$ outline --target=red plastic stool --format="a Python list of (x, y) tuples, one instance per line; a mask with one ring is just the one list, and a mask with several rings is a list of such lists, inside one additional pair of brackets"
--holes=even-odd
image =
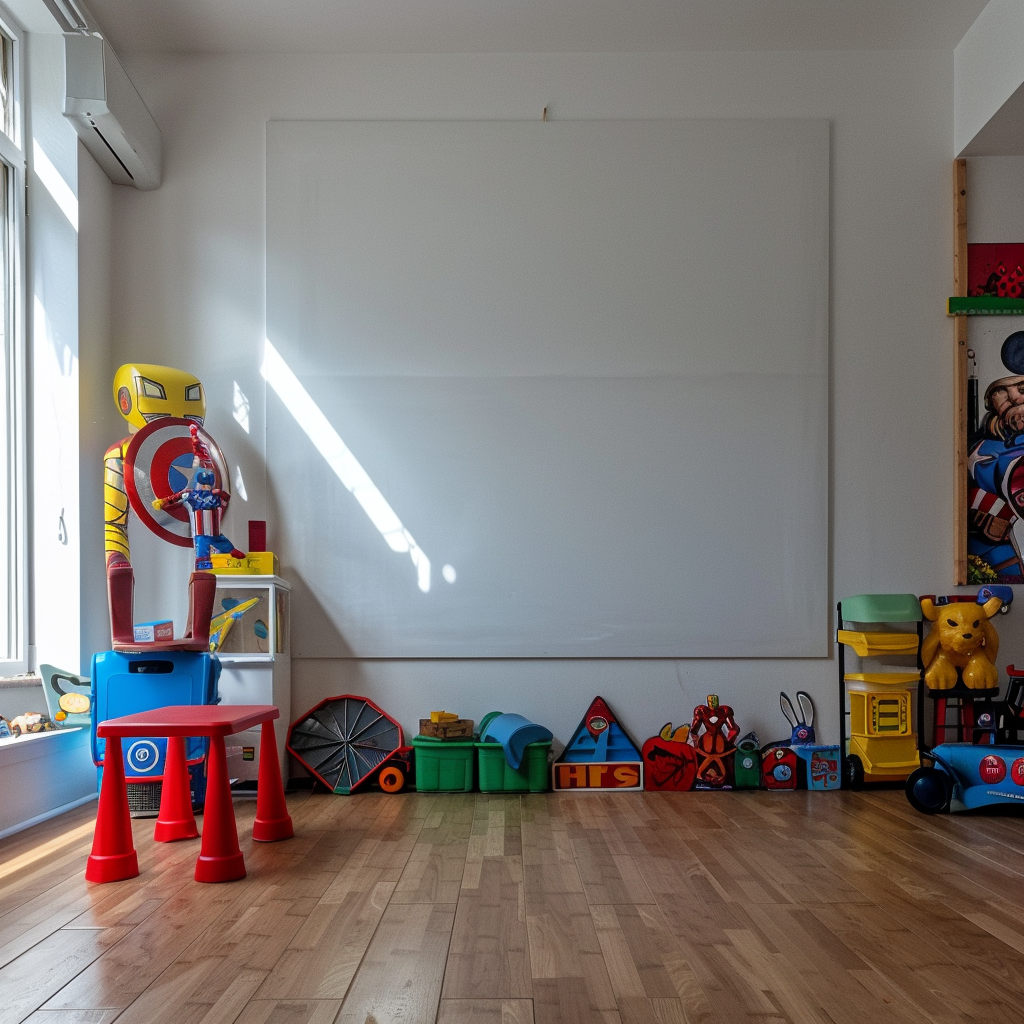
[(166, 755), (161, 794), (160, 808), (154, 831), (154, 840), (158, 842), (170, 842), (198, 837), (199, 833), (192, 810), (189, 774), (185, 754), (185, 737), (173, 736), (167, 739)]
[(138, 856), (134, 848), (120, 737), (110, 737), (106, 742), (103, 774), (99, 799), (93, 846), (87, 862), (85, 876), (87, 881), (103, 883), (139, 876)]

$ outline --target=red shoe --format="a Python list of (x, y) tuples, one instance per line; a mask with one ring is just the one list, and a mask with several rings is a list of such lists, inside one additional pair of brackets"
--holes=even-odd
[(133, 609), (134, 577), (131, 563), (117, 552), (110, 554), (107, 564), (107, 587), (112, 643), (134, 643)]

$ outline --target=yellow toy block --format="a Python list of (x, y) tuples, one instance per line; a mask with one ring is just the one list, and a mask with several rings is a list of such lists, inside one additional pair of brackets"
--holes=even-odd
[(234, 558), (226, 554), (211, 554), (211, 561), (212, 565), (211, 570), (216, 575), (263, 575), (274, 576), (279, 575), (279, 569), (277, 556), (271, 552), (250, 552), (243, 559)]

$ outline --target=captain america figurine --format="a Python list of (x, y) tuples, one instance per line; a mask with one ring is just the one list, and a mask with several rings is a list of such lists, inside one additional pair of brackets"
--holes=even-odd
[(155, 509), (165, 509), (183, 505), (190, 510), (189, 518), (195, 552), (195, 567), (198, 572), (212, 569), (211, 551), (229, 554), (235, 558), (245, 558), (245, 553), (237, 548), (221, 531), (221, 521), (230, 497), (228, 493), (215, 486), (216, 478), (208, 453), (199, 437), (197, 428), (193, 425), (191, 429), (193, 448), (199, 467), (194, 474), (191, 485), (165, 498), (157, 498), (151, 503)]

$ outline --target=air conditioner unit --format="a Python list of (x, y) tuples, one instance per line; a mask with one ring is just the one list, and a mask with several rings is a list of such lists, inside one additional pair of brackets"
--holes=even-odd
[(64, 116), (70, 119), (86, 147), (114, 183), (136, 186), (140, 190), (156, 189), (161, 184), (161, 137), (158, 127), (108, 43), (97, 35), (69, 34), (64, 36), (66, 77)]

